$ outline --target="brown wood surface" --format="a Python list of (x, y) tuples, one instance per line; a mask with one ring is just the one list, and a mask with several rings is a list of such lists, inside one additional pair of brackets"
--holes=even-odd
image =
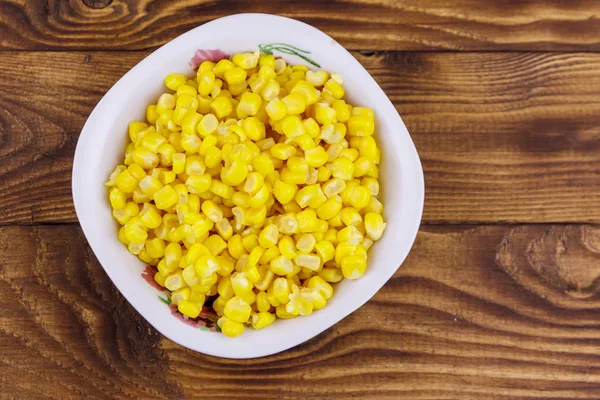
[[(413, 251), (403, 266), (370, 302), (340, 323), (301, 346), (281, 354), (254, 360), (226, 360), (198, 354), (180, 347), (154, 331), (117, 292), (86, 245), (78, 226), (0, 227), (0, 369), (0, 384), (24, 398), (46, 397), (59, 399), (75, 397), (273, 399), (317, 398), (345, 399), (358, 398), (465, 399), (566, 398), (597, 399), (600, 388), (600, 299), (598, 281), (600, 274), (600, 229), (588, 226), (548, 226), (426, 227), (421, 230)], [(199, 338), (211, 333), (198, 331)]]
[[(0, 0), (0, 399), (161, 398), (258, 399), (600, 399), (600, 224), (600, 187), (600, 54), (600, 2), (593, 0), (307, 0), (261, 1), (75, 0)], [(114, 82), (152, 50), (180, 34), (215, 18), (239, 12), (269, 12), (300, 19), (325, 31), (349, 49), (379, 82), (403, 117), (420, 154), (425, 172), (426, 198), (422, 229), (407, 261), (371, 301), (338, 324), (294, 349), (267, 358), (241, 361), (221, 359), (191, 352), (161, 336), (125, 301), (103, 271), (77, 225), (70, 192), (71, 165), (78, 135), (89, 113)]]
[[(588, 53), (385, 53), (366, 56), (354, 53), (373, 75), (393, 101), (411, 133), (422, 160), (426, 183), (426, 200), (423, 223), (570, 222), (600, 222), (600, 105), (600, 55)], [(0, 131), (2, 135), (0, 148), (0, 224), (22, 223), (73, 222), (77, 220), (72, 205), (70, 185), (72, 161), (78, 135), (88, 115), (105, 92), (130, 68), (148, 53), (106, 52), (12, 52), (0, 57)]]
[(163, 44), (190, 29), (216, 18), (236, 13), (257, 12), (278, 14), (304, 21), (323, 30), (346, 47), (356, 50), (600, 50), (598, 19), (600, 3), (595, 0), (400, 0), (243, 0), (223, 1), (211, 0), (84, 0), (0, 0), (0, 49), (46, 50), (51, 49), (75, 50), (88, 49), (135, 50), (152, 48)]

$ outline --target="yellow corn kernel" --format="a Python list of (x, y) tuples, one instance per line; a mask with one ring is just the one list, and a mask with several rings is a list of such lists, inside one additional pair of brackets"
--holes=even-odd
[(290, 287), (288, 282), (285, 277), (281, 277), (273, 280), (272, 288), (273, 294), (277, 300), (281, 304), (286, 304), (289, 300), (290, 291)]
[(243, 323), (247, 322), (250, 316), (251, 310), (252, 312), (250, 305), (238, 296), (235, 296), (230, 299), (227, 302), (224, 309), (224, 315), (229, 319), (236, 322)]
[(352, 115), (347, 122), (348, 126), (348, 131), (350, 135), (357, 136), (369, 136), (373, 135), (374, 131), (374, 122), (373, 118), (368, 116), (358, 114), (360, 115)]
[(198, 317), (201, 311), (201, 306), (200, 306), (196, 303), (185, 299), (178, 302), (178, 311), (184, 315), (188, 317), (193, 319)]
[(339, 83), (332, 79), (329, 79), (325, 84), (325, 89), (329, 90), (330, 93), (337, 99), (341, 99), (344, 95), (344, 90), (340, 83)]
[(128, 126), (128, 133), (130, 138), (133, 143), (136, 143), (138, 139), (142, 137), (141, 133), (146, 133), (144, 132), (148, 129), (148, 125), (146, 123), (137, 121), (132, 121)]
[(175, 205), (178, 201), (179, 197), (176, 191), (169, 185), (163, 187), (154, 194), (153, 198), (157, 207), (162, 210), (165, 210)]
[(287, 114), (288, 110), (286, 105), (280, 98), (276, 97), (268, 102), (266, 106), (265, 105), (265, 110), (270, 118), (274, 121), (279, 121), (283, 119)]
[(328, 160), (328, 154), (322, 146), (318, 146), (313, 148), (304, 150), (305, 158), (308, 165), (313, 168), (317, 168), (323, 166)]
[(171, 302), (176, 306), (179, 302), (184, 301), (189, 299), (191, 293), (191, 289), (188, 287), (183, 287), (183, 288), (176, 290), (171, 293)]
[(204, 241), (204, 245), (210, 252), (214, 256), (218, 256), (221, 252), (227, 248), (227, 243), (218, 235), (211, 235)]
[(369, 204), (361, 210), (362, 212), (367, 213), (371, 212), (375, 213), (380, 214), (383, 212), (383, 206), (379, 200), (375, 197), (372, 196)]
[(322, 166), (318, 168), (317, 177), (317, 181), (320, 182), (324, 182), (330, 179), (331, 175), (331, 171), (326, 166)]
[(225, 71), (223, 76), (228, 85), (236, 85), (241, 84), (245, 82), (247, 76), (247, 72), (242, 68), (238, 67), (234, 67)]
[(119, 165), (113, 170), (106, 183), (105, 181), (105, 186), (110, 187), (112, 187), (116, 185), (116, 179), (119, 174), (124, 171), (128, 168), (124, 165)]
[(333, 198), (342, 192), (346, 188), (346, 184), (344, 180), (340, 178), (334, 178), (322, 184), (322, 189), (325, 195), (329, 198)]
[(279, 95), (280, 89), (280, 85), (277, 81), (273, 79), (269, 79), (266, 83), (262, 88), (261, 93), (262, 98), (266, 101), (270, 101), (274, 99)]
[(339, 243), (345, 242), (349, 243), (353, 245), (357, 245), (361, 243), (363, 239), (363, 235), (356, 227), (351, 225), (344, 228), (339, 231), (337, 235), (337, 239)]
[(270, 154), (274, 157), (281, 160), (286, 160), (291, 157), (296, 153), (296, 149), (291, 145), (282, 143), (279, 143), (275, 145), (270, 149)]
[(253, 328), (259, 330), (264, 328), (270, 325), (274, 322), (276, 318), (274, 314), (264, 311), (262, 311), (253, 315), (252, 316), (251, 323)]
[(344, 242), (340, 242), (336, 247), (335, 258), (335, 263), (339, 265), (340, 265), (343, 258), (350, 255), (354, 254), (356, 250), (357, 246), (349, 243)]
[[(227, 59), (225, 59), (218, 61), (212, 68), (213, 71), (216, 77), (223, 78), (224, 74), (224, 72), (231, 69), (235, 67), (234, 63)], [(208, 71), (208, 64), (206, 68)]]
[(234, 191), (232, 187), (220, 181), (214, 180), (213, 180), (210, 187), (210, 191), (215, 194), (225, 199), (231, 199), (232, 196)]
[[(296, 115), (301, 114), (305, 111), (306, 107), (306, 101), (304, 97), (301, 93), (295, 93), (293, 92), (282, 98), (283, 103), (287, 106), (287, 115)], [(300, 120), (298, 119), (299, 123), (301, 124)]]
[(358, 209), (365, 207), (370, 203), (372, 197), (369, 189), (363, 186), (357, 185), (354, 189), (352, 196), (350, 200), (350, 204), (354, 207)]
[(218, 263), (220, 268), (217, 272), (220, 275), (224, 277), (230, 275), (233, 271), (235, 267), (235, 263), (233, 258), (229, 255), (225, 253), (220, 254), (222, 255), (216, 257), (216, 259)]
[(304, 253), (310, 253), (314, 249), (316, 244), (316, 240), (315, 237), (311, 234), (303, 234), (298, 240), (296, 243), (296, 246), (298, 250)]
[(165, 287), (165, 284), (166, 276), (161, 273), (159, 271), (155, 273), (154, 277), (154, 281), (160, 285), (161, 287)]
[(262, 208), (266, 204), (270, 197), (271, 193), (270, 188), (268, 184), (263, 184), (255, 195), (250, 198), (249, 203), (251, 208), (258, 209)]
[[(337, 241), (337, 234), (338, 230), (333, 227), (332, 227), (325, 232), (323, 240), (325, 240), (331, 243), (335, 246), (337, 246), (338, 242)], [(340, 225), (341, 227), (341, 222)]]
[(344, 204), (350, 204), (356, 187), (359, 186), (360, 182), (355, 180), (353, 180), (346, 183), (346, 187), (344, 189), (340, 194), (341, 197)]
[(146, 176), (139, 182), (139, 186), (143, 193), (148, 197), (153, 198), (154, 194), (161, 189), (164, 185), (160, 181), (160, 180), (151, 176)]
[(376, 178), (366, 177), (361, 180), (361, 185), (367, 188), (371, 194), (372, 196), (376, 196), (379, 194), (380, 188), (379, 183)]
[(279, 230), (276, 225), (271, 224), (262, 229), (260, 233), (258, 238), (260, 246), (266, 249), (270, 248), (276, 245), (278, 241)]
[(281, 180), (287, 183), (292, 184), (306, 184), (308, 176), (308, 174), (300, 172), (295, 172), (290, 170), (286, 167), (281, 170), (280, 174)]
[(314, 107), (315, 117), (316, 121), (322, 125), (332, 124), (336, 122), (336, 114), (334, 109), (330, 107), (327, 103), (316, 103)]
[(279, 216), (276, 221), (276, 224), (280, 232), (286, 234), (292, 234), (297, 233), (299, 228), (299, 224), (296, 216), (292, 213), (287, 213), (287, 214)]
[(342, 203), (341, 198), (337, 198), (333, 197), (335, 198), (330, 198), (325, 201), (317, 210), (317, 216), (324, 220), (328, 220), (338, 214), (342, 208)]
[(220, 326), (222, 333), (229, 337), (233, 338), (238, 336), (242, 334), (244, 330), (244, 324), (229, 319), (223, 316), (218, 322), (220, 322), (219, 326)]
[(176, 272), (167, 276), (165, 280), (165, 286), (168, 290), (173, 291), (183, 288), (185, 285), (185, 283), (182, 277), (181, 272)]
[(190, 193), (194, 194), (198, 194), (203, 193), (209, 190), (212, 186), (212, 177), (206, 173), (201, 175), (192, 175), (187, 178), (185, 182), (185, 185)]
[[(176, 96), (178, 96), (185, 93), (185, 94), (189, 94), (195, 96), (198, 94), (197, 89), (197, 83), (193, 84), (195, 85), (188, 84), (186, 80), (186, 84), (179, 86), (176, 91)], [(190, 81), (190, 83), (192, 82), (194, 81)]]
[(295, 201), (300, 207), (304, 208), (310, 205), (311, 209), (312, 208), (320, 207), (327, 199), (323, 193), (321, 189), (320, 185), (315, 184), (313, 185), (309, 185), (304, 187), (298, 191), (295, 197)]
[(288, 183), (281, 181), (277, 181), (273, 189), (273, 194), (277, 200), (282, 204), (286, 204), (293, 200), (297, 193), (298, 189), (296, 185)]
[(295, 257), (294, 261), (296, 265), (307, 268), (311, 270), (316, 271), (321, 267), (321, 260), (319, 256), (311, 254), (300, 254)]
[(156, 124), (157, 121), (159, 117), (159, 115), (157, 111), (157, 106), (153, 104), (147, 107), (146, 112), (146, 118), (149, 123), (153, 125)]
[[(196, 291), (192, 288), (189, 300), (190, 301), (195, 304), (199, 307), (202, 308), (206, 300), (206, 294), (201, 292)], [(211, 294), (214, 295), (214, 294), (215, 293)]]
[(284, 256), (278, 256), (270, 262), (270, 268), (272, 272), (278, 275), (287, 275), (293, 271), (293, 264), (289, 259)]
[[(354, 177), (361, 177), (369, 173), (369, 172), (373, 166), (372, 160), (369, 159), (365, 157), (359, 157), (354, 163)], [(356, 149), (344, 149), (347, 150), (352, 150), (356, 151)]]
[(332, 103), (332, 107), (336, 112), (336, 116), (339, 122), (347, 122), (350, 117), (350, 110), (348, 106), (344, 100), (336, 100)]
[(306, 209), (296, 214), (296, 218), (298, 223), (298, 228), (299, 232), (308, 233), (313, 232), (315, 227), (317, 223), (317, 218), (315, 210), (311, 209)]
[(285, 257), (289, 259), (292, 259), (296, 257), (296, 246), (293, 239), (291, 237), (287, 236), (283, 236), (280, 240), (278, 244), (278, 248), (281, 254)]
[(331, 267), (325, 267), (320, 271), (318, 272), (318, 276), (320, 277), (325, 281), (331, 283), (336, 283), (341, 281), (344, 277), (343, 273), (342, 272), (339, 268)]
[(196, 153), (198, 150), (200, 146), (201, 142), (200, 138), (196, 135), (194, 134), (185, 134), (181, 136), (181, 142), (180, 142), (183, 149), (184, 150), (189, 153)]
[(366, 269), (366, 255), (348, 255), (341, 260), (341, 269), (343, 274), (345, 278), (350, 279), (357, 279), (361, 277), (364, 273)]
[(230, 255), (237, 260), (238, 259), (239, 259), (241, 255), (246, 254), (246, 251), (242, 244), (242, 239), (241, 235), (237, 234), (234, 234), (228, 241), (228, 250)]
[[(340, 152), (339, 157), (344, 157), (354, 162), (356, 162), (359, 156), (358, 152), (356, 149), (352, 148), (345, 148)], [(356, 176), (356, 172), (355, 170), (355, 174)]]
[(203, 175), (206, 170), (206, 166), (202, 157), (198, 155), (192, 155), (188, 156), (187, 155), (185, 173), (189, 176), (196, 176)]
[(241, 95), (240, 101), (236, 109), (238, 118), (245, 118), (249, 116), (254, 116), (258, 111), (262, 103), (262, 98), (258, 94), (250, 92), (246, 92)]
[(233, 106), (229, 98), (223, 97), (219, 97), (211, 102), (210, 107), (218, 118), (221, 119), (231, 114), (233, 110)]
[(145, 203), (143, 208), (139, 215), (140, 220), (144, 226), (148, 229), (154, 229), (161, 225), (162, 220), (161, 216), (156, 207), (148, 203)]
[(186, 84), (187, 78), (182, 74), (176, 73), (172, 73), (168, 75), (167, 76), (164, 81), (165, 86), (172, 90), (176, 90), (181, 86)]
[(185, 169), (186, 159), (186, 155), (182, 153), (174, 153), (172, 156), (172, 167), (173, 171), (177, 174), (183, 173)]
[[(258, 270), (259, 277), (254, 284), (257, 290), (261, 290), (262, 291), (267, 290), (273, 279), (274, 275), (267, 264), (269, 263), (262, 263), (262, 261), (259, 261), (260, 265), (257, 267), (253, 267), (252, 269), (256, 268), (257, 272)], [(263, 255), (268, 252), (271, 250), (268, 250), (263, 253)], [(254, 274), (254, 272), (251, 273)]]
[(246, 236), (242, 238), (242, 245), (246, 251), (250, 252), (253, 248), (259, 245), (257, 233), (251, 233)]
[(210, 287), (218, 281), (217, 271), (219, 271), (220, 267), (215, 257), (209, 254), (205, 255), (201, 255), (194, 265), (194, 269), (197, 275), (200, 280), (199, 284)]
[(317, 253), (321, 259), (323, 263), (324, 263), (333, 259), (335, 255), (335, 250), (334, 246), (331, 242), (325, 241), (321, 241), (315, 245), (315, 248)]
[(298, 313), (288, 312), (285, 305), (281, 304), (283, 305), (280, 305), (276, 306), (276, 314), (278, 318), (283, 319), (289, 319), (294, 318), (300, 314)]
[(252, 69), (258, 65), (259, 56), (254, 53), (247, 52), (235, 54), (232, 58), (232, 62), (239, 67), (246, 69)]
[(109, 193), (109, 198), (111, 205), (114, 209), (122, 209), (125, 207), (127, 198), (125, 193), (122, 191), (117, 187), (112, 187)]
[(307, 71), (305, 77), (306, 77), (306, 81), (315, 87), (319, 87), (324, 85), (325, 83), (329, 78), (329, 73), (325, 71), (321, 70), (317, 71)]
[(372, 213), (366, 213), (364, 223), (365, 221), (365, 230), (370, 239), (374, 241), (379, 240), (383, 234), (386, 226), (381, 215), (377, 213)]
[(213, 201), (207, 200), (202, 203), (201, 210), (205, 214), (207, 218), (216, 223), (220, 221), (223, 217), (223, 211)]
[(240, 184), (245, 180), (248, 173), (247, 165), (242, 162), (235, 161), (229, 166), (224, 167), (221, 171), (221, 178), (223, 182), (227, 184), (232, 186), (236, 186)]
[(217, 291), (221, 298), (225, 299), (229, 299), (233, 297), (234, 295), (233, 287), (231, 283), (230, 276), (224, 276), (219, 282), (217, 287)]
[(308, 173), (308, 169), (309, 167), (306, 159), (302, 157), (290, 157), (287, 161), (287, 165), (288, 169), (294, 172), (302, 173), (306, 174)]
[(350, 159), (344, 158), (338, 158), (334, 160), (329, 164), (329, 168), (332, 172), (332, 175), (336, 178), (347, 180), (351, 180), (353, 177), (354, 165)]
[(119, 190), (125, 193), (132, 193), (137, 188), (138, 182), (136, 178), (132, 176), (129, 170), (124, 170), (118, 174), (115, 179), (115, 183)]
[(233, 229), (228, 219), (226, 218), (222, 218), (215, 224), (215, 228), (220, 236), (225, 240), (227, 240), (231, 238), (233, 234)]

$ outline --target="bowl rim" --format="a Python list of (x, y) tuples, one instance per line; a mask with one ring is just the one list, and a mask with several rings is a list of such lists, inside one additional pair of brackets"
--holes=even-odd
[[(383, 90), (366, 69), (343, 47), (327, 34), (312, 26), (294, 19), (269, 14), (255, 13), (242, 13), (216, 19), (192, 29), (171, 40), (147, 56), (120, 78), (106, 93), (91, 112), (78, 139), (74, 157), (72, 175), (72, 193), (76, 214), (86, 239), (100, 264), (119, 291), (144, 319), (169, 340), (196, 351), (213, 356), (228, 358), (253, 358), (266, 356), (280, 352), (296, 346), (327, 330), (370, 300), (393, 275), (405, 260), (415, 241), (420, 225), (424, 204), (424, 179), (422, 167), (415, 145), (399, 114)], [(92, 233), (93, 228), (83, 206), (80, 195), (86, 188), (78, 167), (84, 163), (84, 152), (89, 143), (93, 129), (92, 125), (100, 118), (102, 110), (112, 95), (123, 86), (131, 76), (162, 55), (176, 48), (177, 44), (203, 31), (209, 31), (220, 24), (254, 20), (266, 20), (288, 24), (295, 29), (300, 29), (328, 40), (340, 50), (351, 64), (356, 63), (367, 75), (360, 78), (368, 79), (373, 86), (381, 92), (387, 101), (385, 113), (393, 113), (399, 125), (406, 134), (404, 140), (410, 159), (406, 161), (410, 166), (414, 179), (411, 196), (412, 208), (411, 219), (403, 229), (407, 231), (405, 250), (396, 258), (400, 261), (390, 273), (384, 274), (384, 278), (376, 279), (382, 283), (377, 285), (374, 291), (362, 296), (355, 296), (350, 307), (340, 315), (336, 315), (327, 322), (320, 324), (306, 324), (306, 329), (296, 335), (299, 339), (276, 342), (270, 348), (252, 348), (242, 354), (234, 354), (227, 348), (202, 346), (186, 343), (169, 327), (164, 325), (154, 314), (142, 312), (142, 306), (126, 288), (125, 284), (114, 277), (102, 261), (103, 255), (99, 244)], [(316, 321), (316, 313), (310, 317)]]

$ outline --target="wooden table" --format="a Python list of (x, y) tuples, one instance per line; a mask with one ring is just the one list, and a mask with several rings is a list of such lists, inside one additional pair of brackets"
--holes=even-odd
[[(267, 1), (0, 0), (0, 399), (79, 398), (368, 399), (532, 399), (600, 398), (600, 229), (593, 224), (600, 222), (600, 99), (600, 2), (593, 0), (427, 0)], [(297, 348), (267, 358), (242, 361), (226, 360), (194, 353), (162, 337), (140, 317), (115, 289), (85, 242), (73, 209), (70, 187), (72, 161), (78, 135), (89, 112), (115, 81), (156, 47), (198, 25), (221, 16), (241, 12), (269, 12), (297, 18), (324, 30), (351, 51), (385, 89), (406, 123), (422, 159), (427, 186), (423, 224), (411, 255), (397, 273), (368, 304), (329, 330)]]

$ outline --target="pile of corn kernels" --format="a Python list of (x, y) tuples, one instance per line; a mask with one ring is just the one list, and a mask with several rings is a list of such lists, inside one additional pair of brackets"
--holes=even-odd
[(221, 318), (217, 322), (223, 333), (232, 337), (239, 336), (247, 325), (260, 330), (279, 318), (293, 318), (323, 308), (333, 293), (333, 283), (362, 277), (367, 265), (367, 249), (382, 236), (385, 226), (382, 216), (383, 204), (378, 200), (380, 152), (374, 139), (374, 112), (370, 109), (345, 103), (342, 77), (322, 70), (312, 71), (303, 65), (291, 66), (269, 54), (241, 53), (215, 63), (206, 61), (201, 64), (194, 79), (175, 73), (164, 78), (168, 91), (146, 109), (146, 122), (131, 122), (128, 130), (131, 141), (127, 146), (123, 165), (118, 165), (106, 184), (114, 217), (121, 226), (117, 237), (142, 261), (158, 268), (154, 281), (170, 291), (171, 302), (188, 318), (197, 318), (206, 301)]

